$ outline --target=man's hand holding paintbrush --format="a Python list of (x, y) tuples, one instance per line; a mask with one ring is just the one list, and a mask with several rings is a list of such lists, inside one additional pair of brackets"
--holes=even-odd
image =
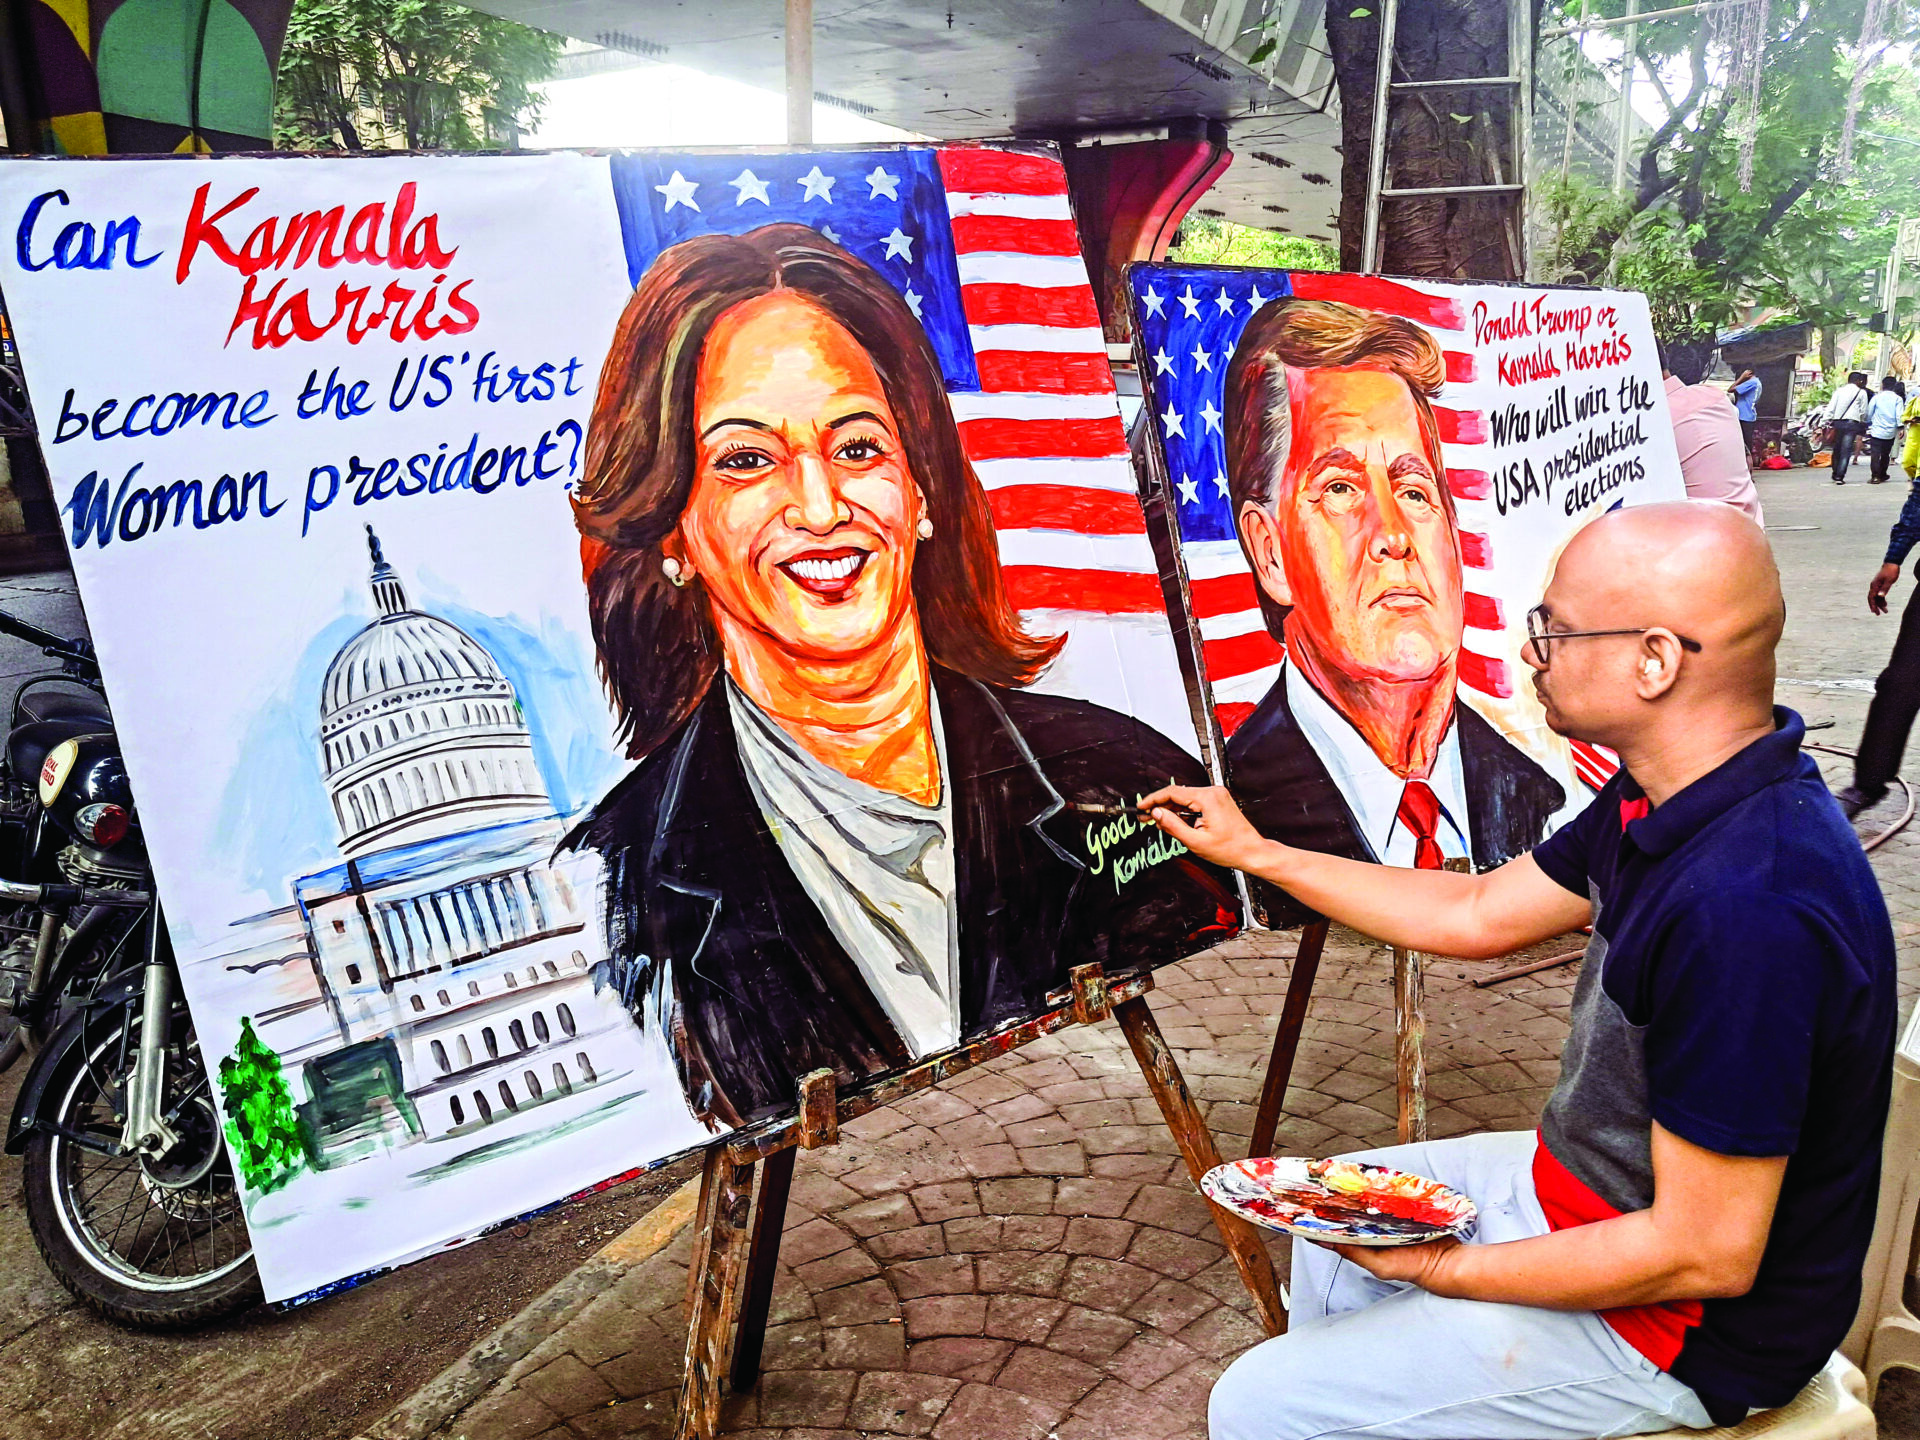
[[(1130, 817), (1141, 820), (1152, 820), (1146, 800), (1132, 803), (1068, 802), (1067, 808), (1079, 813), (1108, 817)], [(1197, 818), (1196, 812), (1175, 808), (1173, 813), (1185, 819), (1192, 820)]]
[(1161, 830), (1181, 842), (1201, 858), (1230, 868), (1254, 871), (1260, 860), (1281, 847), (1261, 836), (1247, 820), (1228, 791), (1221, 787), (1196, 788), (1170, 784), (1142, 798), (1137, 809)]

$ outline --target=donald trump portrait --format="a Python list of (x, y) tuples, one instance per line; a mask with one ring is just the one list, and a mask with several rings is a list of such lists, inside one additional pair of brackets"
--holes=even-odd
[[(1446, 379), (1444, 355), (1426, 331), (1409, 321), (1335, 302), (1280, 299), (1255, 314), (1238, 343), (1225, 382), (1227, 476), (1238, 537), (1256, 578), (1267, 627), (1285, 645), (1286, 659), (1272, 688), (1227, 743), (1229, 780), (1250, 821), (1263, 833), (1287, 843), (1352, 858), (1425, 869), (1462, 856), (1478, 870), (1495, 866), (1536, 844), (1566, 797), (1560, 784), (1455, 696), (1465, 614), (1461, 547), (1431, 402)], [(1307, 918), (1304, 909), (1268, 898), (1281, 923)]]

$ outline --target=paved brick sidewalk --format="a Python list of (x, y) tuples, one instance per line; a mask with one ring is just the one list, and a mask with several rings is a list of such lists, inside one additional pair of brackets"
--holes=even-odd
[[(760, 1388), (728, 1403), (726, 1433), (761, 1440), (814, 1440), (855, 1435), (933, 1436), (935, 1440), (1143, 1440), (1204, 1435), (1205, 1394), (1227, 1361), (1262, 1337), (1248, 1302), (1115, 1023), (1061, 1033), (934, 1091), (851, 1124), (840, 1147), (800, 1156)], [(672, 1417), (683, 1339), (684, 1276), (690, 1237), (684, 1234), (516, 1365), (498, 1386), (436, 1434), (473, 1440), (665, 1435)], [(1480, 992), (1465, 981), (1491, 967), (1443, 959), (1429, 969), (1431, 1131), (1438, 1136), (1530, 1124), (1556, 1072), (1573, 967)], [(1292, 1152), (1329, 1153), (1394, 1141), (1391, 995), (1387, 954), (1348, 935), (1328, 946), (1278, 1143)], [(1243, 1153), (1295, 942), (1292, 936), (1251, 934), (1162, 973), (1150, 1003), (1227, 1155)]]

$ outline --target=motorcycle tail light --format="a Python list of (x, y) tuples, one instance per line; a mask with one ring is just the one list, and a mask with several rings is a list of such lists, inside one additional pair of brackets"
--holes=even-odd
[(81, 808), (75, 815), (75, 826), (82, 838), (98, 848), (110, 848), (126, 836), (130, 823), (130, 813), (118, 804), (95, 803)]

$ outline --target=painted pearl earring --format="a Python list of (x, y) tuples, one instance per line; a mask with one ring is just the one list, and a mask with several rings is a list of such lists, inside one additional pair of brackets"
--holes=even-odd
[(662, 570), (668, 580), (677, 588), (684, 588), (687, 584), (691, 572), (686, 569), (679, 560), (669, 556), (662, 560)]
[(924, 516), (917, 522), (916, 532), (922, 541), (931, 539), (934, 533), (934, 527), (930, 519)]

